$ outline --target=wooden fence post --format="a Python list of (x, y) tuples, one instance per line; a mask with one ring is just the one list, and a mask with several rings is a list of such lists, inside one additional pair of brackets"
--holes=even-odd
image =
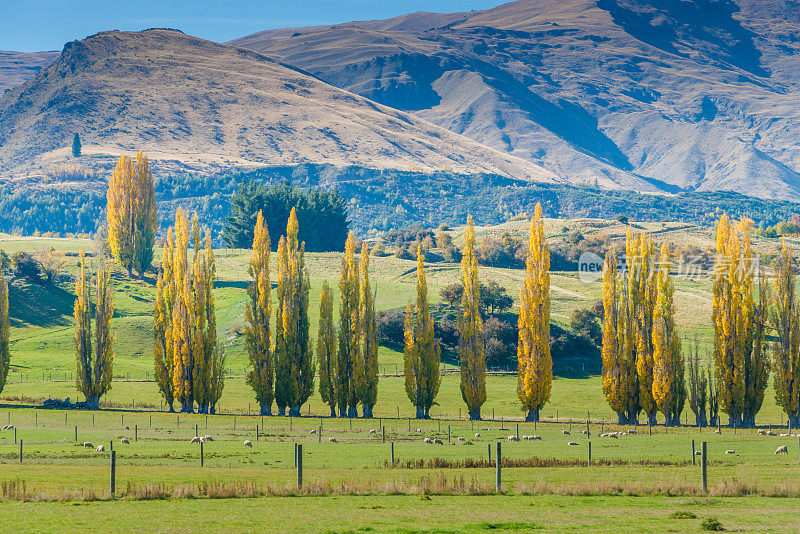
[(588, 456), (587, 467), (591, 465), (591, 458), (592, 452), (591, 441), (588, 441)]
[(499, 493), (501, 492), (501, 462), (502, 458), (501, 449), (501, 442), (498, 441), (496, 445), (496, 492)]
[(297, 446), (297, 483), (298, 489), (302, 489), (303, 479), (303, 463), (302, 448), (302, 444), (298, 443)]
[(204, 465), (204, 440), (200, 440), (200, 466), (203, 467)]
[(115, 480), (116, 458), (116, 451), (111, 450), (110, 455), (110, 493), (113, 498), (115, 491)]
[(394, 443), (395, 442), (391, 442), (390, 447), (391, 461), (391, 465), (394, 466), (395, 462)]
[(707, 442), (703, 441), (705, 442), (701, 442), (701, 472), (702, 486), (703, 492), (707, 492)]
[(696, 465), (695, 452), (695, 441), (696, 440), (692, 439), (692, 465)]

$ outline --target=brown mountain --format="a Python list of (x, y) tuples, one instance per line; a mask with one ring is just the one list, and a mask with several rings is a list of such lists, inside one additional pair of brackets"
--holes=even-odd
[(7, 92), (0, 100), (0, 166), (7, 176), (37, 177), (37, 169), (72, 161), (69, 150), (73, 133), (80, 133), (83, 145), (82, 165), (104, 169), (111, 165), (116, 154), (142, 149), (166, 167), (214, 172), (225, 168), (272, 165), (327, 164), (343, 167), (351, 165), (363, 168), (431, 171), (445, 169), (463, 173), (490, 173), (527, 180), (553, 180), (553, 175), (532, 162), (480, 144), (409, 113), (400, 112), (328, 84), (307, 73), (251, 51), (191, 37), (174, 30), (157, 29), (140, 32), (105, 32), (66, 45), (58, 60), (25, 83)]
[(58, 57), (59, 53), (54, 51), (46, 52), (25, 53), (9, 51), (0, 51), (0, 96), (7, 90), (20, 85), (36, 75), (40, 70), (49, 65)]
[(794, 0), (613, 0), (521, 0), (484, 11), (450, 14), (415, 13), (394, 19), (260, 32), (231, 42), (300, 67), (337, 86), (434, 123), (475, 141), (545, 167), (566, 181), (645, 190), (730, 190), (761, 197), (800, 200), (800, 37), (800, 2)]

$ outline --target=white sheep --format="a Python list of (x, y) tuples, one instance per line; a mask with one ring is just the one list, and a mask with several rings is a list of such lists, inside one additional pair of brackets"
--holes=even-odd
[(768, 436), (777, 436), (777, 434), (775, 432), (769, 431), (765, 434)]
[(372, 434), (376, 434), (376, 429), (370, 429), (368, 433), (371, 435)]
[(422, 429), (421, 428), (417, 428), (416, 431), (416, 433), (421, 433), (422, 431)]
[(563, 435), (571, 435), (571, 434), (568, 430), (564, 430), (562, 431)]
[(328, 441), (330, 442), (328, 443), (337, 443), (337, 442), (336, 438), (332, 437), (329, 437)]
[(12, 430), (14, 427), (15, 426), (11, 424), (7, 424), (2, 427), (2, 430)]
[(458, 437), (457, 440), (460, 443), (464, 443), (466, 442), (466, 438), (464, 437)]
[(780, 433), (779, 436), (782, 437), (787, 437), (790, 435), (786, 433)]
[(733, 449), (729, 449), (731, 450), (726, 450), (725, 453), (726, 455), (730, 455), (735, 454), (735, 450)]
[(317, 429), (312, 429), (309, 433), (313, 435), (317, 433)]
[(101, 453), (105, 451), (104, 445), (100, 445), (96, 447), (96, 451), (99, 453)]
[(624, 431), (618, 433), (619, 436), (624, 436), (628, 435), (628, 433)]
[(776, 449), (775, 454), (788, 454), (788, 449), (786, 445), (781, 445), (783, 446), (780, 446)]
[(698, 450), (699, 451), (695, 451), (695, 455), (697, 456), (701, 456), (702, 454), (702, 452)]
[(209, 435), (206, 435), (202, 437), (204, 441), (212, 442), (214, 441), (213, 437)]
[(627, 433), (632, 435), (636, 434), (636, 430), (628, 430)]
[(615, 431), (614, 433), (609, 433), (608, 436), (609, 438), (618, 439), (618, 435)]
[(721, 433), (720, 430), (716, 430), (715, 429), (714, 434), (719, 434)]
[(195, 436), (196, 437), (191, 438), (190, 443), (191, 444), (199, 443), (203, 440), (199, 437)]
[(601, 437), (608, 437), (609, 435), (608, 433), (604, 433), (599, 436)]
[(507, 438), (509, 442), (518, 442), (519, 440), (519, 438), (515, 435), (511, 435)]
[(444, 444), (442, 440), (438, 438), (434, 438), (433, 440), (433, 444), (443, 445)]
[(432, 441), (429, 437), (425, 437), (423, 441), (423, 442), (427, 444), (431, 444), (432, 442)]
[(90, 442), (84, 442), (83, 445), (83, 447), (88, 448), (94, 448), (95, 446)]
[(542, 437), (539, 435), (533, 435), (531, 439), (534, 440), (542, 440)]
[(131, 430), (129, 426), (127, 425), (125, 425), (124, 428), (126, 430)]
[(758, 429), (757, 432), (758, 435), (765, 435), (766, 431), (763, 429)]
[(577, 446), (578, 444), (577, 442), (571, 441), (568, 444), (568, 445), (573, 446)]
[(249, 447), (252, 448), (253, 446), (251, 441), (249, 440), (244, 440), (244, 442), (243, 442), (245, 447)]
[(130, 443), (128, 438), (124, 437), (122, 437), (120, 441), (121, 441), (122, 444), (128, 444)]
[(474, 439), (479, 439), (481, 437), (480, 433), (475, 433), (474, 437), (476, 438)]
[(583, 430), (582, 433), (584, 435), (588, 435), (589, 433), (589, 431), (587, 430)]

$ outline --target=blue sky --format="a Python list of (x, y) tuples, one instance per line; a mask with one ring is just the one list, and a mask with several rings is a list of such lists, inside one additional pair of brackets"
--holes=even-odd
[(85, 37), (103, 30), (138, 30), (153, 27), (170, 27), (180, 29), (186, 33), (221, 42), (262, 30), (274, 28), (336, 23), (358, 20), (381, 19), (416, 11), (451, 12), (484, 9), (501, 4), (502, 0), (238, 0), (0, 0), (0, 50), (29, 51), (61, 50), (65, 42)]

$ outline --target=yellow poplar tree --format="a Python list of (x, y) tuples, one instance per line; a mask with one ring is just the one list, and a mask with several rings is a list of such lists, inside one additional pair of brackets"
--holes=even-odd
[(549, 273), (550, 262), (549, 249), (545, 240), (541, 205), (537, 203), (534, 216), (531, 220), (529, 232), (529, 253), (526, 262), (526, 277), (520, 297), (518, 352), (518, 384), (517, 391), (523, 410), (527, 412), (525, 421), (538, 421), (540, 411), (549, 399), (552, 385), (552, 362), (549, 335), (550, 320)]
[(136, 157), (136, 167), (135, 188), (133, 194), (133, 207), (134, 219), (133, 238), (133, 267), (141, 276), (152, 265), (155, 238), (158, 227), (157, 207), (154, 190), (154, 182), (148, 159), (140, 150)]
[(216, 334), (215, 301), (213, 293), (215, 274), (215, 259), (211, 243), (210, 232), (206, 231), (204, 239), (201, 243), (199, 226), (196, 216), (193, 222), (193, 232), (195, 236), (195, 254), (193, 264), (194, 275), (192, 281), (193, 296), (192, 365), (193, 398), (198, 406), (198, 413), (208, 413), (211, 402), (211, 394), (219, 385), (212, 382), (212, 368), (218, 355)]
[(187, 254), (190, 235), (189, 224), (182, 210), (179, 207), (176, 213), (175, 230), (175, 252), (173, 266), (173, 276), (175, 283), (175, 301), (173, 307), (172, 323), (173, 353), (173, 377), (174, 397), (181, 405), (181, 412), (190, 413), (194, 411), (193, 404), (192, 382), (193, 376), (192, 332), (193, 322), (192, 313), (194, 308)]
[(424, 268), (424, 256), (420, 247), (417, 249), (417, 301), (413, 312), (410, 305), (406, 306), (404, 341), (405, 339), (404, 360), (405, 387), (408, 397), (416, 409), (416, 419), (430, 419), (429, 410), (434, 404), (441, 382), (439, 367), (441, 358), (440, 347), (434, 336), (434, 322), (431, 316), (427, 294), (427, 283)]
[(659, 265), (656, 275), (656, 299), (653, 320), (652, 338), (653, 342), (653, 371), (652, 394), (655, 404), (664, 415), (667, 425), (680, 425), (680, 410), (676, 414), (675, 410), (682, 407), (680, 396), (682, 377), (677, 375), (683, 372), (683, 361), (680, 340), (674, 322), (674, 288), (669, 274), (670, 260), (669, 244), (664, 243), (661, 249)]
[(369, 248), (365, 242), (362, 246), (360, 268), (360, 337), (360, 349), (357, 362), (354, 368), (354, 377), (358, 401), (362, 406), (364, 418), (372, 418), (373, 408), (377, 399), (378, 373), (378, 350), (377, 327), (375, 313), (375, 295), (371, 290), (369, 278)]
[(776, 338), (773, 345), (774, 386), (777, 404), (784, 410), (788, 417), (790, 428), (797, 429), (800, 424), (800, 314), (795, 293), (795, 276), (792, 271), (794, 259), (784, 239), (782, 243), (782, 249), (775, 266), (773, 304), (774, 302), (773, 324), (776, 331)]
[(458, 328), (460, 333), (458, 351), (460, 358), (460, 387), (463, 399), (467, 406), (470, 419), (481, 420), (480, 410), (486, 399), (486, 386), (485, 382), (486, 366), (484, 352), (483, 324), (480, 312), (480, 292), (478, 276), (478, 261), (475, 249), (475, 232), (473, 218), (468, 215), (467, 226), (464, 233), (464, 247), (461, 266), (461, 280), (464, 288), (462, 298), (462, 310), (458, 322)]
[(313, 352), (309, 337), (309, 325), (308, 312), (310, 281), (304, 262), (304, 250), (305, 244), (298, 241), (299, 225), (295, 209), (293, 207), (287, 224), (286, 237), (282, 236), (278, 249), (278, 286), (277, 293), (275, 361), (276, 375), (276, 402), (280, 415), (284, 414), (285, 408), (289, 407), (289, 416), (300, 416), (302, 407), (314, 391), (314, 370)]
[(626, 257), (628, 272), (628, 301), (633, 325), (632, 329), (639, 386), (639, 406), (648, 418), (649, 424), (655, 424), (658, 407), (653, 397), (653, 360), (654, 350), (652, 333), (656, 294), (655, 279), (652, 275), (653, 247), (652, 239), (644, 232), (634, 235), (629, 228), (626, 240)]
[(252, 281), (247, 290), (248, 297), (245, 318), (247, 324), (245, 340), (251, 369), (247, 377), (247, 383), (255, 392), (261, 415), (271, 415), (274, 396), (274, 358), (270, 328), (272, 310), (270, 272), (270, 237), (261, 211), (258, 211), (250, 259), (249, 272)]
[(319, 391), (324, 402), (329, 405), (332, 417), (336, 417), (336, 405), (337, 401), (336, 392), (336, 336), (333, 317), (333, 294), (326, 279), (323, 283), (320, 300), (320, 314), (317, 345), (317, 356), (319, 368)]
[(357, 406), (358, 400), (355, 392), (354, 375), (354, 366), (359, 357), (360, 347), (360, 293), (359, 268), (355, 258), (355, 235), (350, 231), (345, 246), (345, 250), (342, 260), (339, 285), (340, 295), (340, 313), (336, 373), (336, 394), (340, 417), (357, 417)]
[(85, 395), (87, 408), (98, 409), (100, 397), (110, 390), (113, 373), (113, 337), (111, 333), (111, 320), (114, 308), (110, 284), (110, 272), (104, 261), (99, 262), (96, 274), (95, 313), (94, 341), (92, 337), (92, 314), (90, 281), (91, 274), (87, 272), (85, 254), (82, 248), (80, 254), (80, 270), (76, 283), (76, 299), (74, 307), (76, 357), (77, 361), (76, 384), (78, 391)]
[(155, 340), (154, 377), (160, 391), (171, 412), (174, 411), (173, 403), (174, 399), (173, 372), (174, 367), (173, 356), (172, 325), (172, 316), (175, 297), (175, 285), (172, 267), (175, 246), (173, 233), (170, 227), (163, 249), (161, 269), (157, 279), (154, 321)]
[(10, 367), (9, 310), (9, 291), (8, 284), (5, 278), (0, 273), (0, 393), (4, 388)]

